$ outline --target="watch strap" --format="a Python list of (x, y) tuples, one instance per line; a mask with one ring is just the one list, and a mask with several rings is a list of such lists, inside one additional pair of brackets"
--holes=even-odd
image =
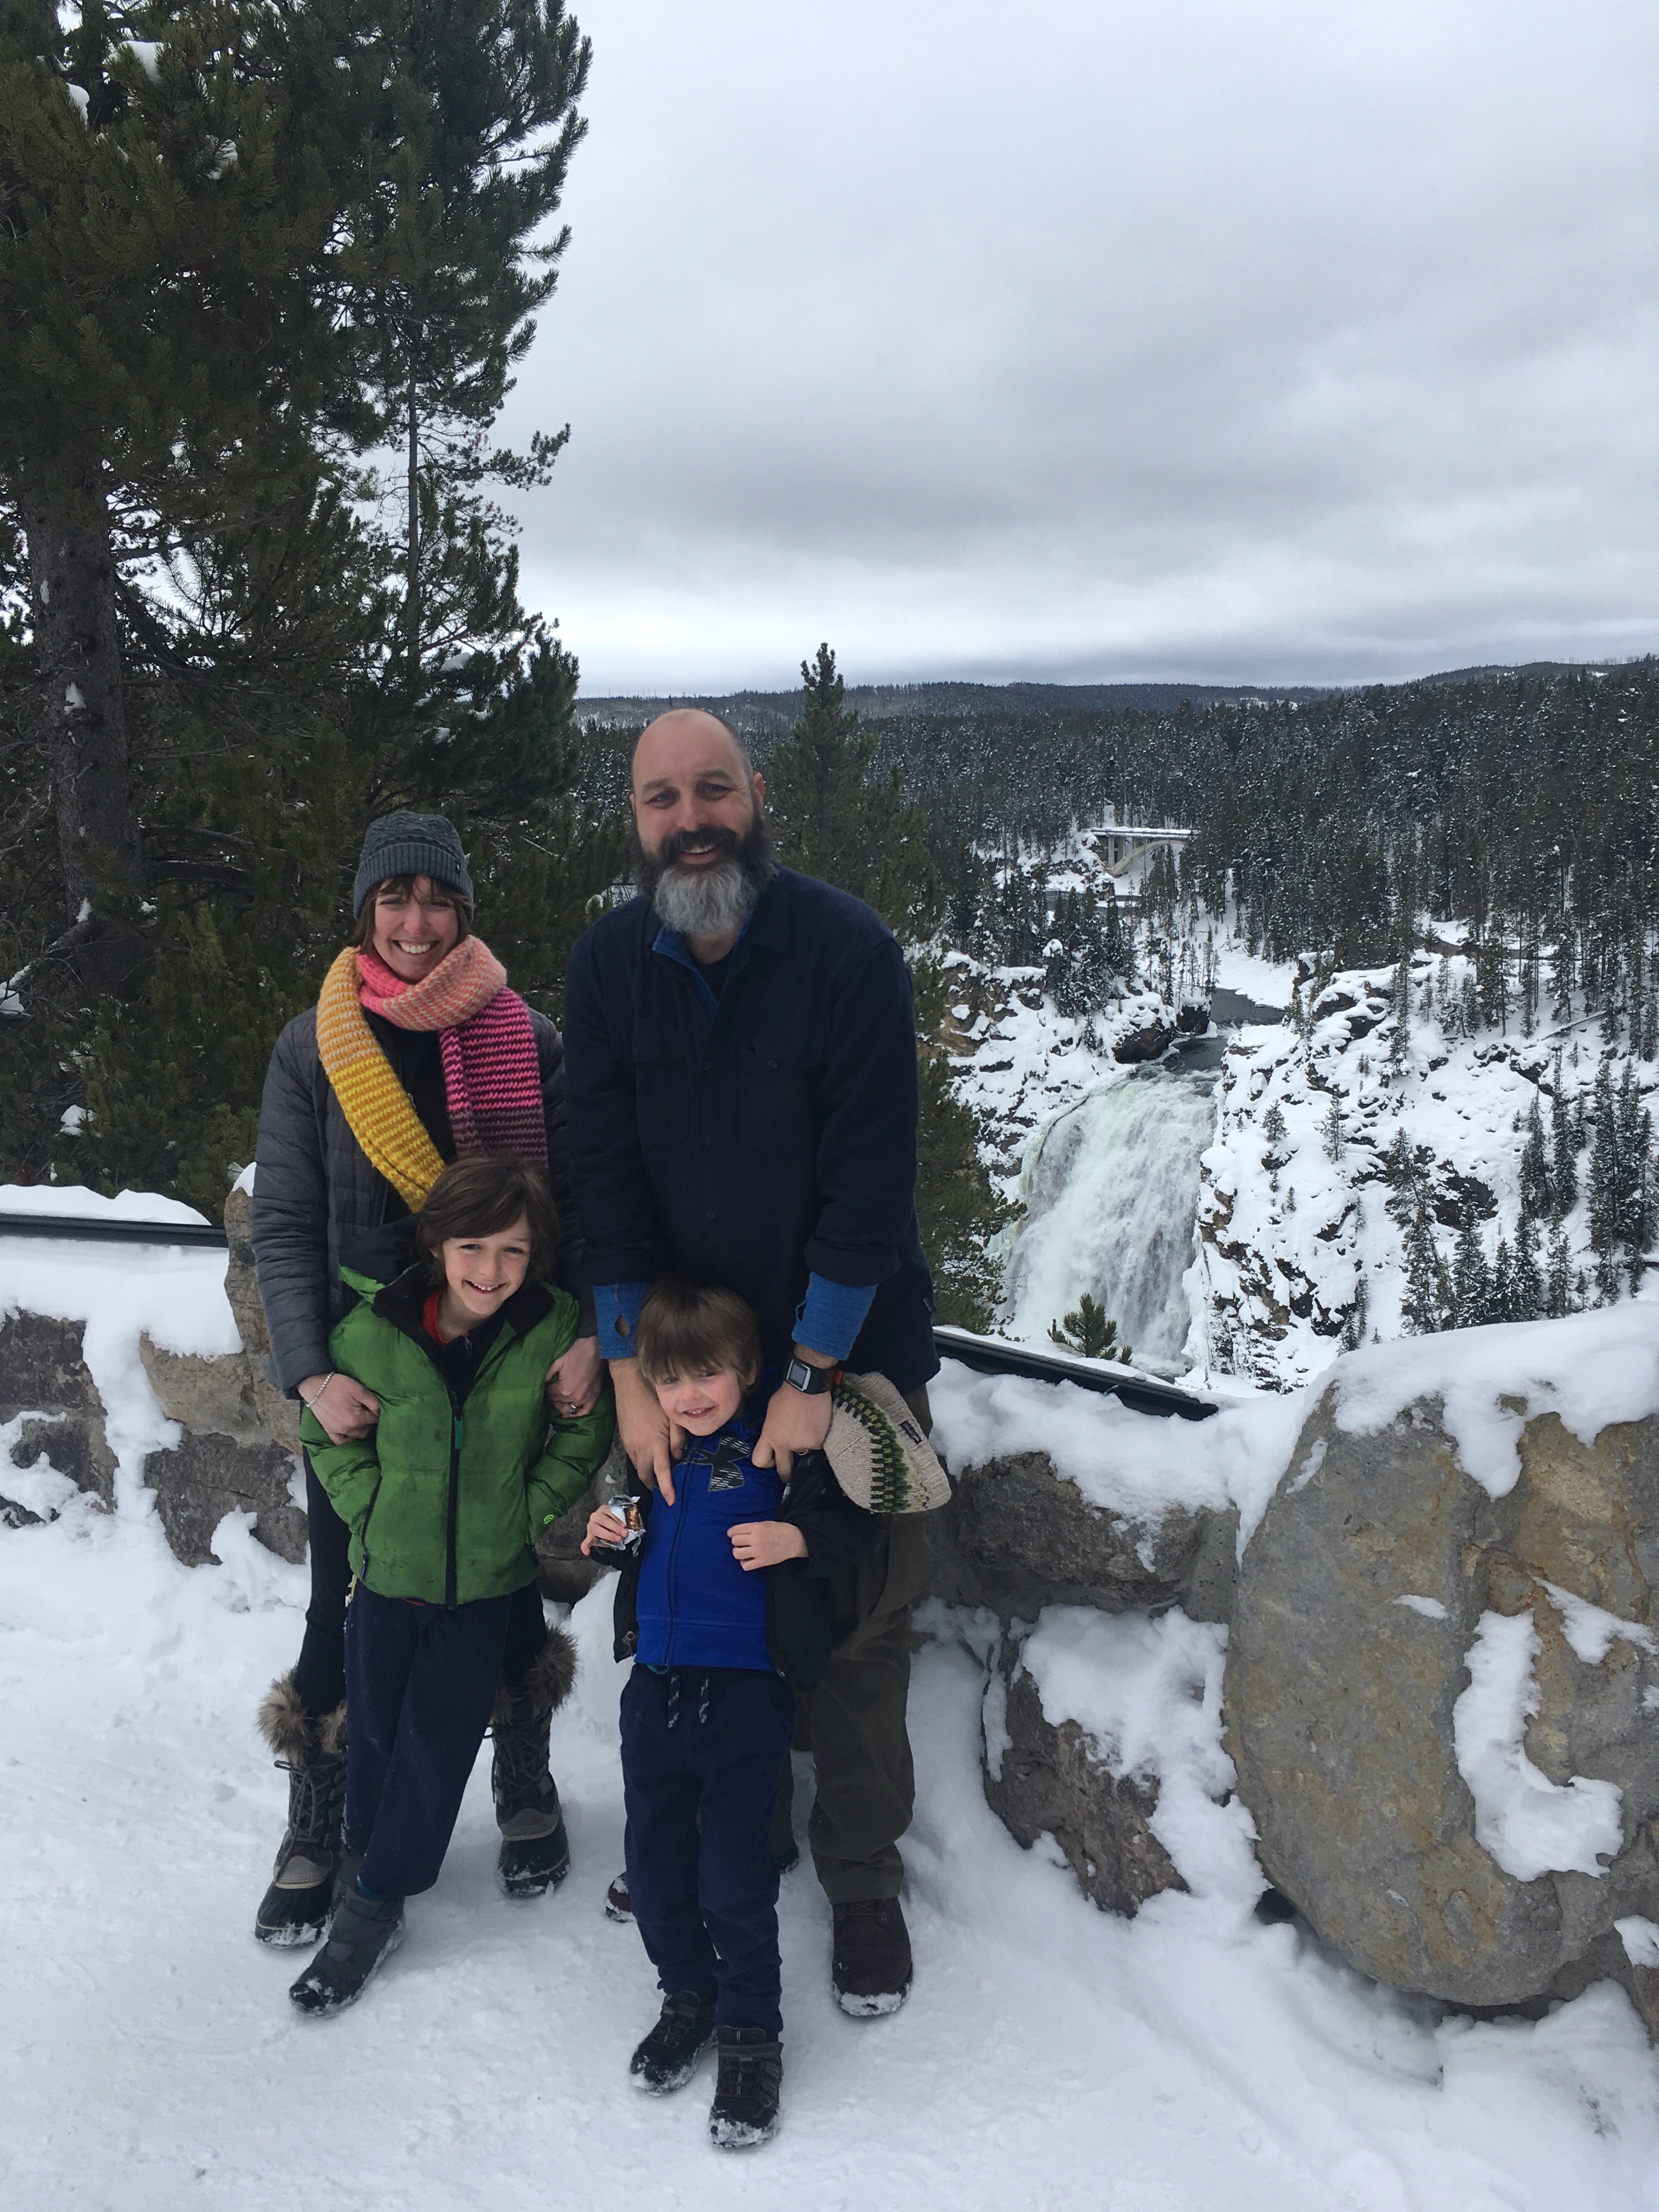
[(816, 1367), (797, 1358), (792, 1358), (786, 1366), (783, 1381), (805, 1395), (822, 1395), (831, 1391), (842, 1379), (842, 1368), (838, 1364), (827, 1368)]

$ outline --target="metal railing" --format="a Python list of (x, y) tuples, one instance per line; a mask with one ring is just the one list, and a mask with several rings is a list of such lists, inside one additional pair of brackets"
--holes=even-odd
[(207, 1223), (159, 1222), (68, 1215), (0, 1212), (0, 1237), (15, 1236), (55, 1239), (100, 1241), (164, 1247), (204, 1247), (225, 1249), (228, 1242), (224, 1229)]

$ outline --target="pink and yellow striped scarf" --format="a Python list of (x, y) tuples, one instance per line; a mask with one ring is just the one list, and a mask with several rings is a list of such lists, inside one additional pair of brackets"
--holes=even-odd
[(365, 1008), (404, 1029), (439, 1032), (448, 1111), (458, 1156), (502, 1151), (546, 1167), (546, 1138), (538, 1059), (528, 1007), (507, 985), (505, 969), (480, 938), (463, 939), (425, 979), (411, 985), (397, 977), (371, 951), (346, 947), (331, 964), (319, 998), (316, 1030), (319, 1057), (354, 1136), (370, 1162), (414, 1211), (423, 1203), (445, 1165), (364, 1017)]

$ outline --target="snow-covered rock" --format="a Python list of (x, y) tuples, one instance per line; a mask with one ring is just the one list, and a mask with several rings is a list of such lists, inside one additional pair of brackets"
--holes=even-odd
[(1335, 1951), (1376, 1979), (1465, 2005), (1500, 2005), (1572, 1994), (1609, 1973), (1625, 1983), (1651, 2018), (1654, 1992), (1634, 1965), (1616, 1923), (1659, 1907), (1659, 1311), (1631, 1304), (1559, 1321), (1458, 1332), (1375, 1347), (1340, 1360), (1308, 1413), (1285, 1474), (1242, 1559), (1225, 1679), (1229, 1740), (1267, 1871)]

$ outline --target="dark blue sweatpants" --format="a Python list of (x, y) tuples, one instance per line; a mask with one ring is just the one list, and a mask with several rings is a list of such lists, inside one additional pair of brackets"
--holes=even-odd
[(491, 1712), (513, 1601), (508, 1596), (477, 1601), (451, 1609), (382, 1596), (358, 1583), (346, 1612), (345, 1652), (349, 1726), (345, 1835), (349, 1848), (362, 1852), (362, 1882), (377, 1896), (402, 1898), (429, 1889), (437, 1878)]
[(621, 1742), (626, 1814), (625, 1859), (635, 1918), (664, 1992), (690, 1990), (714, 2002), (717, 2023), (781, 2031), (781, 1977), (776, 1911), (779, 1875), (770, 1842), (770, 1824), (794, 1724), (794, 1695), (778, 1675), (757, 1670), (686, 1668), (659, 1672), (636, 1663), (624, 1687), (621, 1705)]

